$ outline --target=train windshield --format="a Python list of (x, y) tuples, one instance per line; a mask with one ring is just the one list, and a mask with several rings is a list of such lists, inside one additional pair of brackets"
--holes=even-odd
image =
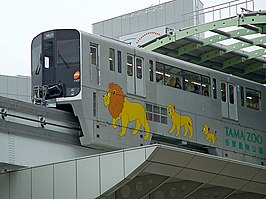
[(56, 30), (42, 33), (33, 39), (32, 46), (32, 63), (31, 61), (32, 74), (33, 98), (43, 100), (61, 97), (72, 97), (77, 95), (80, 91), (80, 35), (78, 31), (74, 30)]

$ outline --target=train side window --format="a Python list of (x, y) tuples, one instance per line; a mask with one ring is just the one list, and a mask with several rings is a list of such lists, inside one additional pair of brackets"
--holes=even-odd
[(133, 76), (133, 56), (129, 55), (127, 55), (127, 75), (129, 76)]
[(94, 84), (100, 85), (101, 81), (100, 83), (100, 70), (98, 62), (98, 45), (94, 44), (90, 44), (90, 56), (91, 60), (90, 58), (91, 66), (91, 82)]
[(121, 73), (122, 73), (122, 60), (121, 51), (118, 50), (117, 53), (117, 60), (118, 72)]
[(216, 80), (217, 79), (213, 78), (213, 88), (212, 86), (213, 92), (213, 98), (216, 99), (217, 99), (217, 87)]
[(147, 118), (148, 120), (164, 124), (167, 124), (167, 108), (161, 106), (148, 103), (146, 103)]
[(97, 97), (95, 92), (93, 92), (93, 116), (96, 117), (97, 111)]
[(149, 71), (150, 81), (153, 82), (154, 81), (154, 77), (153, 73), (154, 69), (153, 66), (154, 68), (153, 61), (151, 60), (149, 60)]
[(201, 84), (202, 86), (201, 81), (201, 75), (187, 71), (183, 71), (184, 85), (184, 90), (198, 94), (201, 94), (202, 91)]
[(241, 106), (244, 106), (244, 100), (245, 102), (244, 97), (244, 87), (242, 86), (241, 85), (240, 90), (241, 104)]
[(235, 103), (234, 100), (235, 93), (234, 90), (234, 86), (233, 85), (229, 85), (229, 96), (230, 94), (229, 99), (230, 104), (234, 104)]
[(182, 86), (180, 81), (181, 77), (181, 70), (175, 67), (170, 66), (166, 65), (165, 66), (165, 82), (166, 82), (165, 84), (169, 86), (177, 88), (182, 89)]
[(153, 108), (152, 104), (146, 103), (147, 118), (147, 119), (151, 121), (153, 120), (153, 113), (152, 115), (153, 111), (152, 106)]
[(109, 48), (109, 63), (110, 69), (111, 71), (115, 71), (115, 50), (113, 48)]
[(256, 110), (260, 110), (261, 97), (261, 93), (258, 91), (252, 89), (246, 88), (246, 104), (247, 108), (253, 109)]
[(156, 82), (159, 83), (164, 84), (164, 65), (162, 63), (156, 62)]
[(226, 97), (227, 99), (226, 94), (227, 96), (226, 91), (226, 84), (225, 83), (221, 83), (221, 100), (224, 102), (226, 102)]
[(139, 58), (136, 58), (136, 63), (137, 73), (137, 77), (138, 79), (142, 79), (143, 64), (143, 59)]
[(161, 123), (166, 124), (167, 124), (167, 108), (163, 107), (161, 107)]
[(202, 91), (203, 95), (209, 97), (210, 95), (210, 78), (206, 76), (202, 76)]
[(91, 49), (90, 55), (91, 53), (91, 64), (93, 65), (97, 65), (97, 47), (93, 46), (92, 45), (90, 51)]

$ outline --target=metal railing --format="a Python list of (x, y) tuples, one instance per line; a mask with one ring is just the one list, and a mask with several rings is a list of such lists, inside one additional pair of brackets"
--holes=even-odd
[(206, 23), (231, 17), (244, 12), (250, 12), (254, 11), (254, 0), (235, 0), (224, 3), (223, 3), (205, 8), (201, 9), (197, 9), (193, 11), (185, 13), (181, 15), (183, 19), (180, 21), (176, 23), (180, 24), (180, 28), (183, 28), (191, 26), (199, 25), (203, 23)]

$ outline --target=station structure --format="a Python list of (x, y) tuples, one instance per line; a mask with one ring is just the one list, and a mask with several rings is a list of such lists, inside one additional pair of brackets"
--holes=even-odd
[[(80, 129), (77, 119), (72, 114), (31, 104), (26, 96), (21, 102), (19, 96), (10, 99), (8, 94), (0, 98), (0, 186), (0, 198), (7, 199), (90, 199), (94, 198), (115, 199), (172, 199), (261, 199), (266, 198), (266, 166), (258, 165), (226, 158), (159, 144), (114, 151), (104, 151), (81, 146), (79, 139)], [(152, 27), (152, 32), (159, 30), (166, 30), (148, 41), (144, 40), (137, 45), (143, 48), (239, 76), (262, 83), (266, 83), (265, 61), (265, 29), (266, 13), (262, 11), (249, 11), (246, 7), (237, 15), (203, 24), (194, 24), (190, 27), (167, 27), (165, 23), (160, 27)], [(136, 32), (117, 35), (122, 40), (129, 36), (142, 36), (146, 30)], [(228, 39), (238, 40), (233, 44), (227, 45), (219, 42)], [(241, 49), (251, 46), (260, 48), (248, 52)], [(206, 37), (207, 30), (215, 34)], [(205, 11), (198, 8), (197, 16)], [(234, 1), (230, 3), (239, 6), (238, 1)], [(162, 4), (163, 8), (167, 7), (168, 3)], [(245, 37), (248, 35), (257, 35), (253, 37)], [(244, 5), (251, 1), (243, 1)], [(233, 27), (230, 31), (226, 28)]]

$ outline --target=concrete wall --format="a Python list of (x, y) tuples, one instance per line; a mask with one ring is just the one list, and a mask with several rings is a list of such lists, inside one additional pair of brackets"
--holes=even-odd
[(8, 76), (0, 75), (0, 96), (6, 97), (19, 100), (26, 102), (31, 102), (31, 78), (27, 76)]
[(3, 199), (93, 199), (103, 194), (121, 182), (130, 180), (129, 175), (142, 164), (147, 160), (156, 148), (155, 146), (147, 146), (138, 148), (130, 149), (89, 156), (83, 158), (50, 164), (2, 174), (0, 172), (0, 198)]
[(196, 25), (204, 20), (202, 16), (197, 20), (192, 19), (186, 20), (193, 15), (192, 11), (202, 9), (203, 5), (200, 0), (175, 0), (147, 8), (131, 13), (127, 14), (103, 21), (92, 24), (94, 34), (104, 35), (105, 36), (118, 39), (122, 36), (134, 33), (148, 30), (166, 26), (171, 28), (178, 29), (189, 26)]

